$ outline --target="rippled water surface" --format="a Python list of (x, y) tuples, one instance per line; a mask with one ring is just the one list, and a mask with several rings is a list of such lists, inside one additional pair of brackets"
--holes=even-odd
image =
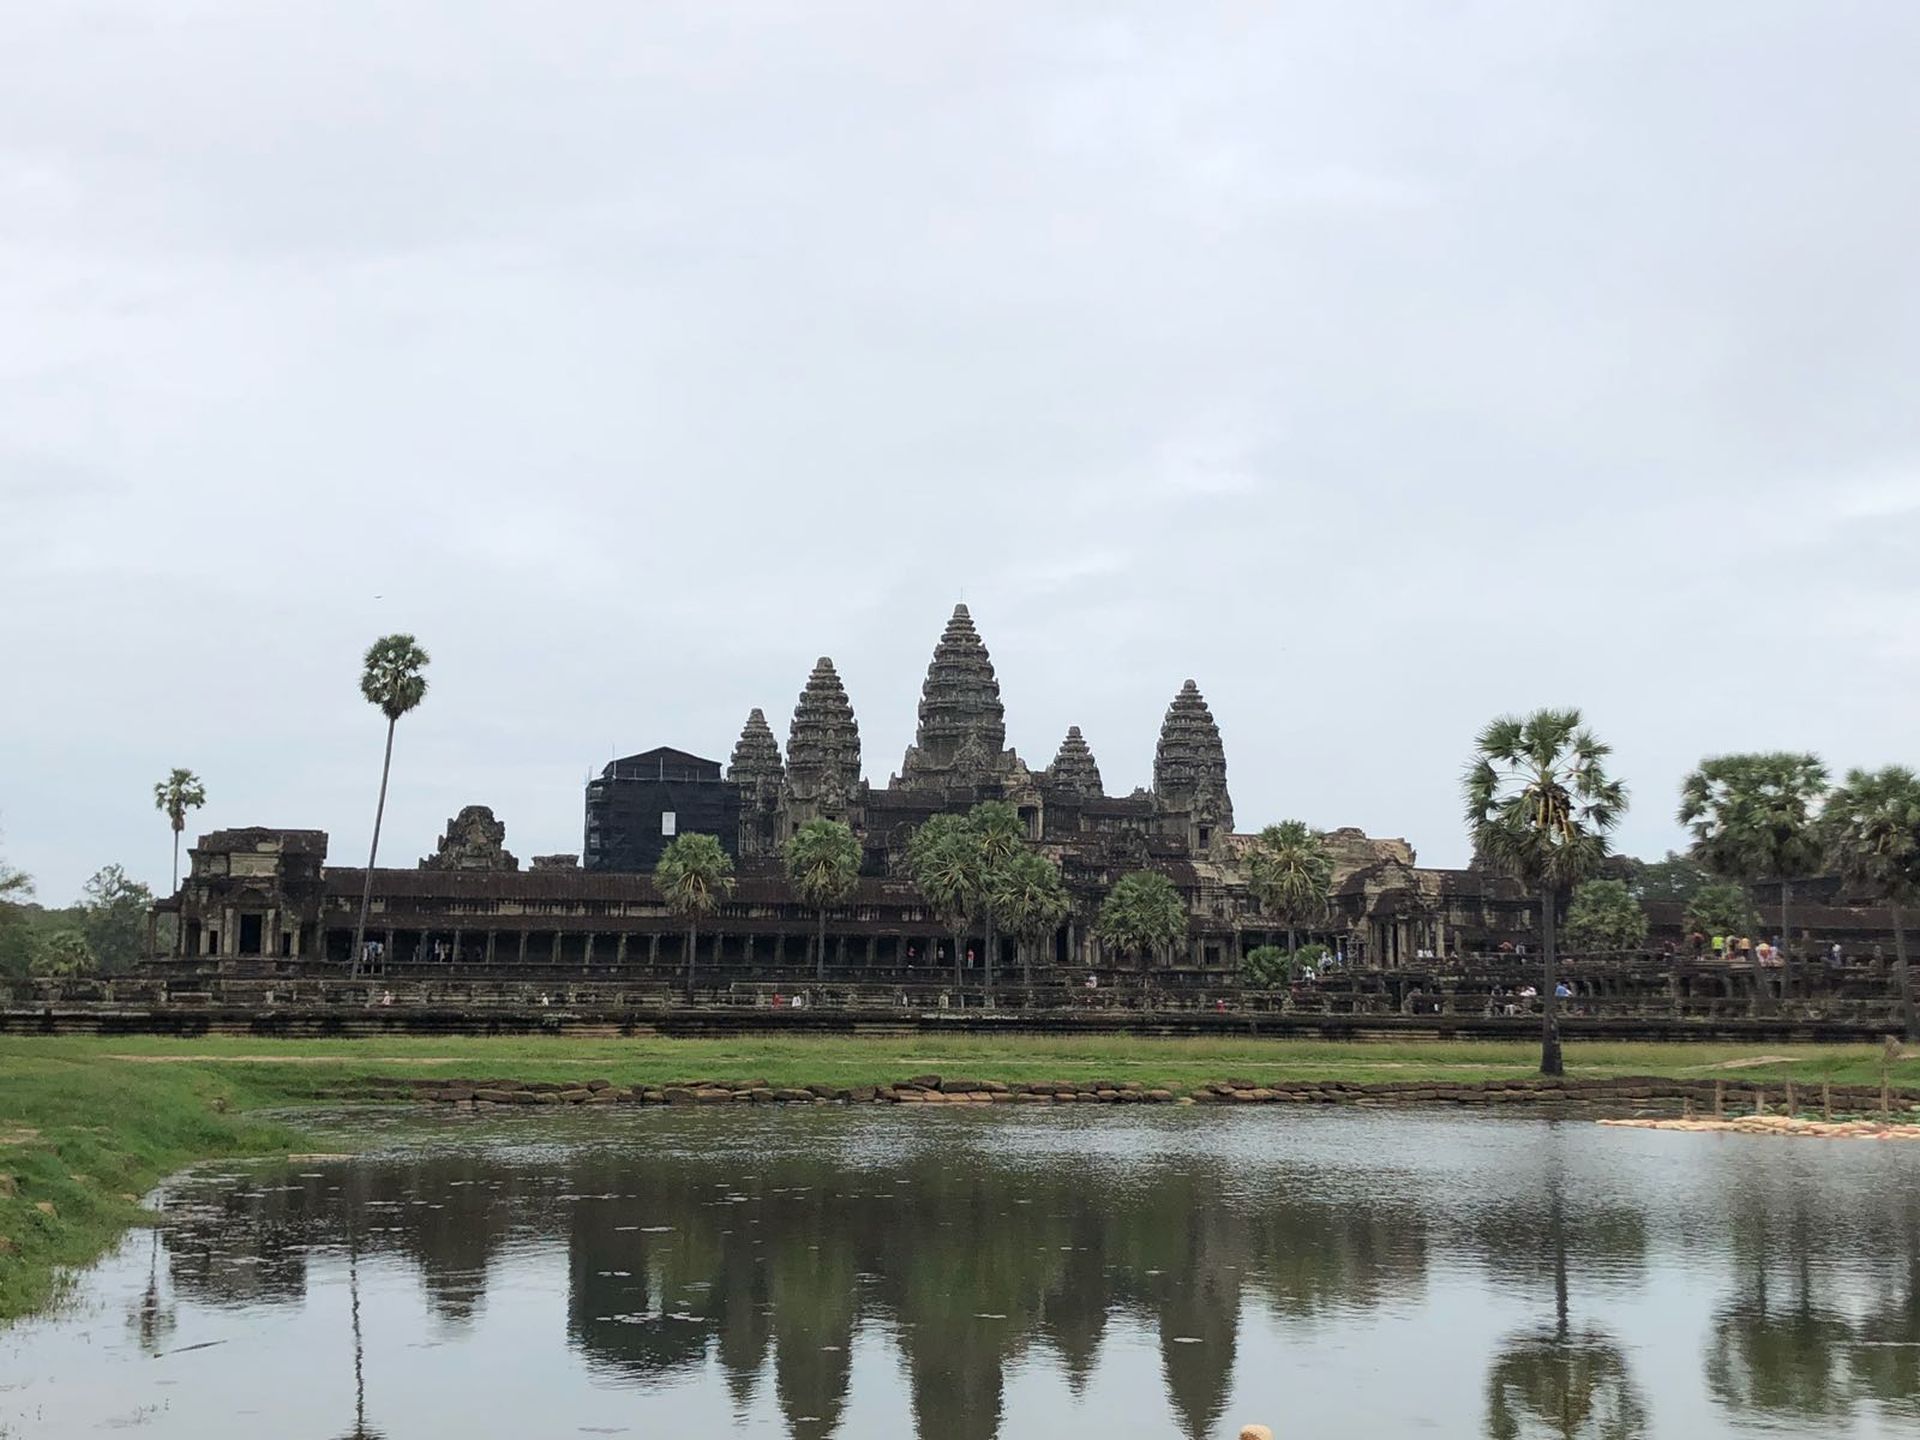
[(1920, 1436), (1920, 1147), (1608, 1130), (1580, 1122), (1359, 1112), (641, 1109), (352, 1121), (384, 1138), (362, 1159), (200, 1172), (162, 1191), (169, 1226), (128, 1240), (57, 1315), (0, 1333), (0, 1436), (78, 1436), (120, 1430), (158, 1437), (688, 1437), (728, 1433), (804, 1437), (1221, 1436), (1259, 1419), (1290, 1440), (1552, 1436)]

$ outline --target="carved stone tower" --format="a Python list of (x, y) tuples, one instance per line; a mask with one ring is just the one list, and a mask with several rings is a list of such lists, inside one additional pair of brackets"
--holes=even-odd
[(819, 816), (847, 821), (860, 779), (860, 739), (853, 709), (830, 658), (819, 658), (796, 705), (790, 729), (781, 806), (784, 828), (787, 832)]
[(778, 743), (761, 709), (755, 706), (750, 713), (731, 757), (726, 779), (740, 787), (739, 855), (746, 857), (771, 855), (777, 847), (777, 823), (784, 770)]
[(923, 686), (915, 743), (905, 752), (900, 783), (908, 789), (942, 792), (975, 788), (1007, 774), (1015, 758), (1005, 748), (1006, 731), (1004, 709), (991, 659), (973, 624), (966, 604), (957, 605), (933, 653)]
[(1102, 779), (1095, 759), (1078, 726), (1071, 726), (1046, 774), (1049, 784), (1087, 798), (1100, 798), (1104, 793)]
[(1207, 853), (1233, 826), (1233, 811), (1227, 783), (1224, 749), (1219, 730), (1194, 680), (1188, 679), (1167, 709), (1156, 750), (1153, 789), (1171, 834), (1183, 836), (1197, 853)]

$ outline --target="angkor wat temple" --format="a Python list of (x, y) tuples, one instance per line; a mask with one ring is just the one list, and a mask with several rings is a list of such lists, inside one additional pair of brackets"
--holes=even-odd
[[(613, 761), (587, 785), (582, 855), (535, 857), (526, 871), (505, 847), (505, 826), (483, 805), (462, 810), (418, 867), (376, 869), (369, 936), (386, 965), (425, 963), (580, 974), (663, 973), (683, 966), (684, 927), (664, 906), (649, 873), (672, 835), (714, 833), (737, 858), (737, 890), (701, 931), (696, 968), (712, 980), (806, 974), (815, 915), (789, 892), (778, 850), (798, 826), (819, 815), (847, 822), (863, 844), (862, 878), (852, 901), (828, 919), (829, 973), (845, 981), (952, 977), (953, 939), (911, 883), (904, 858), (910, 835), (930, 817), (996, 799), (1015, 806), (1033, 843), (1059, 864), (1074, 909), (1051, 941), (1022, 956), (1013, 938), (996, 939), (993, 969), (1004, 978), (1020, 960), (1050, 978), (1120, 968), (1120, 957), (1104, 953), (1089, 923), (1118, 877), (1143, 868), (1166, 874), (1188, 902), (1189, 941), (1158, 965), (1169, 984), (1227, 980), (1249, 948), (1276, 940), (1278, 927), (1249, 892), (1241, 859), (1253, 835), (1237, 831), (1221, 732), (1196, 683), (1186, 680), (1168, 705), (1155, 751), (1152, 788), (1109, 796), (1093, 751), (1078, 727), (1070, 728), (1046, 768), (1035, 770), (1007, 745), (1005, 713), (992, 662), (965, 605), (957, 606), (936, 646), (923, 685), (916, 733), (897, 773), (882, 787), (863, 779), (861, 737), (853, 706), (830, 659), (819, 659), (794, 705), (784, 754), (761, 709), (751, 710), (727, 765), (667, 746)], [(178, 916), (171, 960), (200, 968), (257, 960), (274, 973), (347, 964), (365, 870), (327, 865), (324, 831), (247, 828), (201, 836), (183, 889), (155, 909)], [(1408, 843), (1343, 828), (1328, 836), (1338, 858), (1332, 911), (1315, 933), (1344, 950), (1349, 964), (1386, 969), (1531, 938), (1535, 904), (1509, 880), (1481, 871), (1420, 868)], [(977, 931), (964, 942), (983, 980), (986, 937)]]

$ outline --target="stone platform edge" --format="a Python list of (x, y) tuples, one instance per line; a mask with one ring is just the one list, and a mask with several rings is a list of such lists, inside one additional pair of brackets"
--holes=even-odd
[(603, 1078), (574, 1082), (388, 1077), (366, 1079), (341, 1092), (342, 1098), (417, 1101), (477, 1108), (547, 1105), (885, 1104), (908, 1105), (1009, 1104), (1038, 1105), (1097, 1104), (1245, 1105), (1250, 1104), (1448, 1104), (1474, 1106), (1525, 1104), (1689, 1104), (1711, 1110), (1741, 1109), (1749, 1113), (1796, 1113), (1801, 1110), (1920, 1110), (1920, 1092), (1880, 1087), (1734, 1079), (1676, 1080), (1653, 1077), (1558, 1079), (1542, 1077), (1466, 1082), (1400, 1081), (1371, 1082), (1227, 1079), (1179, 1090), (1131, 1081), (1000, 1081), (925, 1073), (906, 1080), (866, 1085), (776, 1086), (763, 1079), (707, 1079), (622, 1085)]

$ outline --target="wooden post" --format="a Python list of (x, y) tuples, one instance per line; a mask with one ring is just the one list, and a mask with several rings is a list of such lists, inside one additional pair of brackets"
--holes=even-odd
[(1755, 1085), (1754, 1114), (1758, 1116), (1766, 1114), (1766, 1101), (1764, 1087)]
[(1715, 1079), (1714, 1086), (1713, 1114), (1716, 1119), (1724, 1118), (1725, 1110), (1725, 1082), (1721, 1079)]
[(1789, 1119), (1797, 1118), (1797, 1094), (1795, 1082), (1789, 1079), (1786, 1083), (1786, 1113)]
[(1830, 1081), (1824, 1081), (1822, 1085), (1822, 1107), (1823, 1119), (1830, 1122), (1833, 1117)]

